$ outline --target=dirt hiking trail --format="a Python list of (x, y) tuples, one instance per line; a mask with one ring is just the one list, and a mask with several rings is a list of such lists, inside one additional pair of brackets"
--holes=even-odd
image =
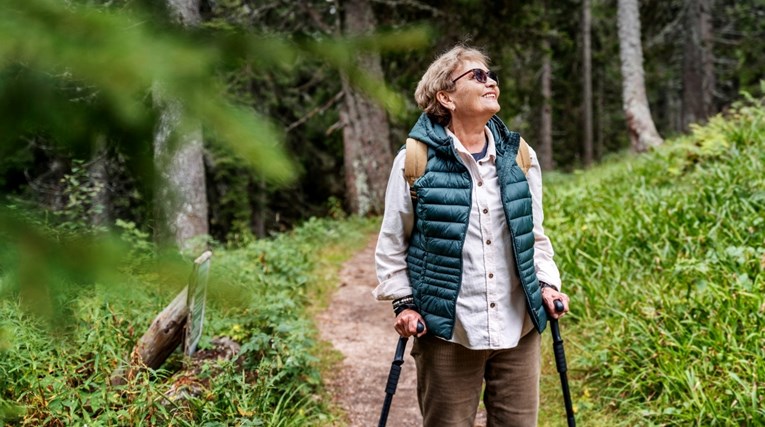
[[(339, 276), (339, 284), (326, 311), (316, 317), (322, 339), (332, 344), (343, 356), (341, 368), (326, 381), (335, 401), (347, 414), (347, 426), (356, 427), (377, 426), (385, 396), (385, 387), (399, 337), (393, 329), (394, 317), (390, 302), (376, 302), (370, 292), (377, 286), (374, 258), (377, 235), (371, 237), (367, 246), (344, 264)], [(389, 414), (387, 425), (392, 427), (421, 426), (422, 422), (416, 396), (416, 370), (414, 361), (410, 354), (413, 338), (408, 343), (401, 375)], [(480, 412), (475, 426), (485, 426), (485, 415)]]

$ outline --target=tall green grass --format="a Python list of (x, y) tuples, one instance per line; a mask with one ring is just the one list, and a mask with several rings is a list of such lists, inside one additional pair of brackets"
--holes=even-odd
[[(238, 361), (207, 362), (193, 381), (203, 387), (198, 397), (172, 402), (166, 397), (184, 360), (176, 352), (159, 371), (143, 373), (124, 387), (109, 387), (110, 374), (129, 357), (130, 351), (156, 314), (176, 295), (191, 270), (191, 265), (177, 276), (142, 267), (147, 259), (129, 259), (125, 264), (130, 273), (124, 283), (100, 283), (95, 286), (73, 286), (72, 291), (58, 296), (69, 314), (62, 327), (51, 328), (47, 319), (33, 315), (20, 306), (12, 292), (4, 292), (0, 304), (0, 425), (58, 426), (85, 425), (175, 425), (179, 426), (220, 425), (286, 426), (331, 425), (336, 421), (322, 394), (316, 332), (309, 313), (343, 256), (337, 256), (330, 267), (322, 257), (330, 253), (347, 255), (363, 246), (374, 224), (367, 220), (353, 219), (341, 221), (311, 220), (292, 232), (252, 242), (240, 248), (214, 248), (204, 335), (199, 348), (209, 348), (211, 336), (228, 335), (243, 345)], [(146, 249), (145, 241), (137, 245)]]
[(761, 102), (749, 99), (723, 116), (717, 116), (691, 134), (669, 142), (652, 153), (622, 157), (574, 177), (550, 175), (545, 188), (546, 227), (553, 240), (566, 291), (572, 296), (572, 315), (564, 320), (574, 395), (583, 425), (765, 425), (765, 194), (765, 110)]

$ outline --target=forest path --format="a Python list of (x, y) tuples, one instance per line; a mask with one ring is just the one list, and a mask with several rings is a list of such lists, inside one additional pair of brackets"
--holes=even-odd
[[(377, 236), (373, 235), (365, 248), (346, 262), (340, 273), (338, 286), (327, 309), (316, 317), (321, 337), (343, 355), (343, 361), (339, 364), (339, 370), (326, 380), (335, 402), (346, 412), (348, 425), (354, 427), (377, 426), (385, 396), (385, 387), (398, 340), (398, 336), (393, 329), (394, 316), (389, 302), (376, 302), (370, 292), (377, 286), (374, 257)], [(414, 361), (410, 354), (413, 340), (409, 340), (396, 393), (392, 401), (387, 426), (421, 426), (422, 422), (416, 396), (416, 370)], [(485, 425), (485, 417), (481, 410), (475, 426)]]
[[(348, 425), (354, 427), (377, 426), (385, 396), (385, 387), (399, 337), (393, 329), (394, 317), (390, 303), (376, 302), (370, 292), (377, 286), (374, 258), (374, 252), (377, 239), (374, 234), (365, 248), (356, 254), (344, 264), (339, 276), (338, 286), (327, 309), (317, 317), (321, 338), (331, 343), (336, 350), (342, 353), (343, 359), (334, 375), (327, 379), (329, 389), (336, 402), (346, 413)], [(388, 426), (419, 426), (422, 422), (416, 398), (416, 372), (414, 360), (409, 354), (413, 340), (409, 340), (401, 375), (388, 417)]]

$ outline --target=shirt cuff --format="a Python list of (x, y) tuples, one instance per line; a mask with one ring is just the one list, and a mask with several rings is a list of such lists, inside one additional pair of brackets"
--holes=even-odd
[(544, 282), (554, 286), (560, 293), (562, 289), (560, 279), (546, 273), (542, 271), (537, 271), (537, 277), (539, 282)]
[(400, 298), (412, 295), (412, 290), (406, 273), (395, 275), (380, 283), (372, 292), (373, 296), (380, 301), (394, 300)]

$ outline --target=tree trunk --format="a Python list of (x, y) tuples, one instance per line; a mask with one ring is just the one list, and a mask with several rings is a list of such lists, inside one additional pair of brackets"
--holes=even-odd
[(714, 102), (715, 83), (714, 62), (712, 50), (713, 36), (711, 13), (711, 0), (685, 0), (685, 40), (683, 54), (682, 129), (687, 131), (690, 124), (704, 121), (711, 115), (715, 113)]
[(552, 93), (551, 89), (552, 71), (552, 64), (550, 43), (547, 35), (545, 34), (542, 41), (543, 61), (541, 76), (541, 85), (542, 103), (540, 127), (540, 147), (538, 154), (541, 168), (544, 170), (550, 170), (554, 169), (552, 138), (552, 110), (551, 103)]
[(618, 30), (620, 47), (621, 69), (623, 81), (623, 107), (627, 122), (631, 145), (634, 151), (639, 152), (647, 151), (651, 147), (662, 144), (663, 140), (658, 133), (650, 113), (645, 87), (644, 78), (643, 59), (638, 4), (637, 0), (618, 0)]
[(597, 132), (595, 138), (595, 154), (597, 159), (599, 160), (603, 158), (605, 151), (605, 138), (606, 116), (604, 78), (602, 77), (606, 72), (603, 66), (599, 78), (596, 78), (597, 85), (596, 92), (595, 115), (597, 126), (596, 128)]
[(582, 49), (583, 71), (583, 124), (584, 128), (583, 149), (583, 162), (585, 167), (590, 167), (593, 163), (594, 159), (593, 138), (593, 117), (592, 119), (593, 105), (591, 43), (591, 9), (590, 0), (583, 0), (582, 5)]
[[(346, 192), (351, 212), (360, 215), (373, 215), (382, 213), (384, 209), (384, 198), (392, 157), (389, 125), (386, 112), (369, 98), (351, 87), (348, 76), (342, 75), (342, 82), (344, 101), (340, 114), (340, 118), (343, 125), (344, 157)], [(343, 2), (344, 12), (343, 32), (347, 35), (357, 35), (375, 31), (376, 22), (371, 5), (368, 0), (350, 0)], [(383, 81), (383, 74), (379, 53), (365, 53), (357, 56), (359, 68), (372, 77)]]
[[(203, 244), (192, 238), (207, 235), (209, 231), (208, 212), (201, 127), (197, 125), (187, 126), (180, 133), (183, 111), (183, 106), (176, 101), (163, 96), (161, 82), (157, 82), (153, 91), (155, 102), (162, 111), (154, 140), (154, 157), (159, 179), (156, 203), (158, 214), (158, 229), (163, 229), (160, 233), (160, 238), (173, 238), (178, 247), (184, 252), (200, 253), (203, 248)], [(185, 25), (189, 26), (198, 24), (200, 20), (198, 0), (168, 0), (168, 5), (172, 13)]]
[(92, 204), (90, 212), (90, 222), (91, 226), (97, 228), (110, 226), (111, 221), (111, 204), (110, 195), (108, 190), (109, 184), (109, 175), (108, 171), (109, 155), (106, 145), (106, 137), (100, 134), (96, 142), (94, 157), (90, 165), (88, 173), (92, 190)]

